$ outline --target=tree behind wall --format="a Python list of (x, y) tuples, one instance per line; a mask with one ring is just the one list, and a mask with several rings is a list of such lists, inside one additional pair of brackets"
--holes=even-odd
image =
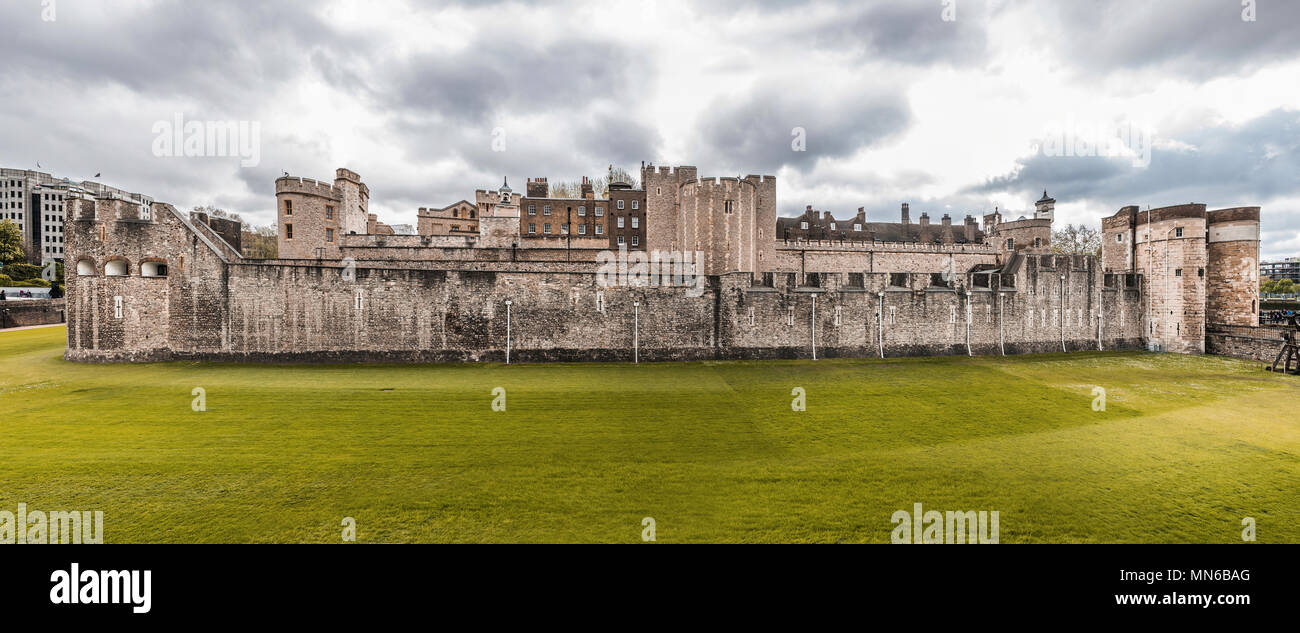
[(1078, 225), (1068, 224), (1066, 226), (1053, 232), (1051, 248), (1052, 252), (1058, 254), (1084, 254), (1100, 256), (1101, 246), (1101, 236), (1097, 230), (1082, 224)]
[(19, 225), (7, 219), (0, 222), (0, 264), (26, 263), (26, 255), (22, 245), (22, 237)]
[[(625, 168), (614, 166), (611, 174), (592, 179), (593, 190), (596, 197), (602, 199), (607, 199), (610, 182), (622, 182), (628, 184), (634, 189), (639, 187), (639, 177)], [(549, 197), (554, 198), (581, 198), (581, 179), (571, 181), (559, 181), (549, 184)]]

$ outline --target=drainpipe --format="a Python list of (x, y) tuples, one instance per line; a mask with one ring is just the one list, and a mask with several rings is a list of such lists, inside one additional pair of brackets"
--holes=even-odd
[(639, 301), (634, 301), (634, 364), (639, 364)]
[(1004, 294), (999, 287), (998, 296), (998, 300), (999, 310), (998, 314), (999, 336), (999, 345), (1001, 356), (1006, 356), (1005, 348), (1004, 325), (1003, 313)]
[(814, 293), (812, 296), (811, 325), (811, 330), (812, 334), (811, 339), (812, 359), (817, 361), (816, 352), (816, 343), (815, 339), (816, 331), (816, 296)]
[(512, 300), (507, 299), (505, 303), (507, 308), (507, 336), (506, 359), (506, 364), (510, 364), (511, 344), (511, 310)]
[(878, 345), (880, 358), (885, 358), (883, 344), (883, 303), (884, 291), (878, 291)]
[(1060, 306), (1059, 310), (1060, 316), (1060, 339), (1063, 352), (1067, 352), (1065, 338), (1065, 325), (1068, 315), (1066, 311), (1065, 298), (1066, 282), (1067, 276), (1063, 274), (1060, 277), (1060, 295), (1059, 302)]
[(971, 322), (972, 316), (971, 297), (971, 293), (968, 288), (965, 293), (966, 297), (965, 316), (965, 341), (968, 357), (973, 357), (970, 339)]
[(1102, 288), (1097, 292), (1097, 347), (1098, 351), (1103, 351), (1103, 333), (1104, 311), (1104, 277), (1105, 273), (1103, 269), (1101, 278), (1103, 284)]

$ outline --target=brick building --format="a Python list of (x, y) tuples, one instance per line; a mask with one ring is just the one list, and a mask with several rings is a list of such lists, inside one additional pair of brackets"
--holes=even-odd
[(417, 228), (416, 233), (420, 235), (440, 235), (477, 234), (479, 230), (478, 216), (479, 212), (477, 205), (466, 200), (461, 200), (442, 208), (419, 208), (417, 216)]
[(608, 197), (609, 209), (608, 223), (609, 247), (615, 250), (622, 248), (632, 251), (644, 251), (646, 246), (645, 195), (644, 189), (636, 188), (625, 182), (614, 182), (609, 185)]
[(922, 212), (916, 222), (911, 221), (909, 204), (903, 203), (899, 222), (868, 222), (864, 208), (860, 208), (854, 217), (844, 220), (834, 218), (830, 212), (818, 212), (810, 204), (803, 214), (795, 218), (783, 217), (778, 219), (777, 234), (781, 240), (818, 240), (902, 242), (928, 244), (984, 244), (985, 234), (978, 226), (974, 217), (967, 215), (961, 225), (954, 226), (948, 214), (943, 215), (938, 224), (933, 224), (928, 214)]

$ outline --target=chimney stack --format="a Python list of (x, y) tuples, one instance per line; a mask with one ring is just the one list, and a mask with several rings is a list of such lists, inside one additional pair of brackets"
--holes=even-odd
[(549, 186), (546, 178), (541, 178), (528, 178), (526, 186), (526, 196), (532, 198), (549, 198)]
[(594, 200), (594, 187), (590, 179), (584, 176), (582, 180), (581, 189), (581, 198), (588, 200)]
[(974, 243), (976, 239), (977, 226), (975, 217), (967, 215), (965, 219), (965, 238), (968, 243)]
[(942, 225), (946, 228), (951, 228), (951, 219), (949, 214), (944, 214), (942, 218)]
[(901, 223), (906, 226), (910, 223), (909, 214), (909, 204), (903, 202), (901, 212)]

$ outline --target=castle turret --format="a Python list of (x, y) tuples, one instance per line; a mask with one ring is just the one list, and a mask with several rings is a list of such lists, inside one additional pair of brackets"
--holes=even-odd
[(1253, 326), (1258, 324), (1259, 278), (1259, 254), (1260, 240), (1259, 227), (1260, 207), (1238, 207), (1207, 212), (1208, 235), (1206, 275), (1206, 323), (1216, 324)]
[(1034, 215), (1034, 219), (1045, 219), (1049, 221), (1054, 221), (1054, 206), (1056, 201), (1048, 195), (1046, 190), (1044, 190), (1043, 197), (1035, 203), (1036, 207)]

